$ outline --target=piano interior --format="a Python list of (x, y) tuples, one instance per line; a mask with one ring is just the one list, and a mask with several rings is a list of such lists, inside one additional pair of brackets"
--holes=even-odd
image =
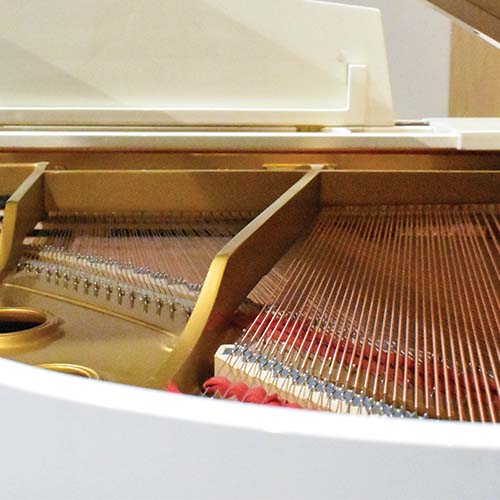
[[(381, 10), (343, 2), (319, 0), (163, 0), (159, 2), (45, 2), (42, 14), (32, 1), (2, 3), (0, 47), (5, 68), (0, 83), (0, 384), (4, 438), (2, 498), (287, 498), (498, 498), (500, 385), (500, 123), (498, 118), (430, 117), (444, 111), (448, 44), (429, 27), (419, 25), (408, 2), (393, 2), (392, 24), (407, 19), (385, 36)], [(497, 0), (438, 0), (430, 1), (497, 41)], [(419, 77), (391, 86), (391, 73), (405, 71), (405, 54), (418, 63)], [(405, 45), (389, 58), (385, 42)], [(419, 84), (425, 80), (437, 83), (435, 96)], [(489, 65), (483, 60), (481, 77), (488, 82)]]
[[(107, 381), (218, 398), (353, 414), (493, 422), (500, 420), (500, 243), (500, 188), (497, 153), (453, 155), (360, 155), (355, 162), (352, 155), (299, 155), (173, 155), (151, 168), (137, 168), (136, 161), (113, 170), (101, 157), (93, 169), (76, 157), (74, 162), (3, 164), (0, 168), (4, 209), (0, 239), (0, 354), (6, 358), (70, 374)], [(184, 168), (168, 168), (177, 160)], [(191, 157), (195, 168), (185, 169)]]

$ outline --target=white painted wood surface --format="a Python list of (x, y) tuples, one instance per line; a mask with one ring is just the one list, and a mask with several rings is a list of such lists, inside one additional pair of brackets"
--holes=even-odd
[(0, 467), (2, 482), (0, 498), (8, 500), (164, 500), (244, 500), (251, 499), (294, 500), (325, 499), (422, 500), (426, 499), (455, 500), (497, 500), (500, 489), (500, 426), (496, 424), (465, 424), (418, 420), (342, 416), (325, 413), (210, 400), (84, 379), (38, 369), (0, 359), (1, 422), (3, 427)]
[(449, 18), (431, 7), (424, 0), (334, 0), (341, 3), (351, 5), (362, 5), (381, 9), (390, 70), (395, 113), (398, 118), (413, 119), (424, 116), (448, 116), (449, 88), (450, 79), (449, 74), (451, 44), (450, 40), (451, 30), (451, 22)]
[(51, 117), (45, 114), (47, 123), (70, 123), (75, 120), (67, 113), (83, 108), (96, 109), (96, 113), (85, 117), (93, 123), (99, 123), (100, 108), (110, 108), (142, 110), (145, 124), (371, 125), (390, 125), (394, 119), (382, 24), (379, 12), (372, 9), (305, 0), (151, 0), (144, 2), (133, 0), (52, 0), (44, 3), (42, 17), (38, 0), (3, 0), (0, 20), (2, 68), (0, 83), (0, 106), (15, 109), (0, 111), (0, 123), (27, 123), (31, 116), (26, 107), (63, 107), (65, 112)]

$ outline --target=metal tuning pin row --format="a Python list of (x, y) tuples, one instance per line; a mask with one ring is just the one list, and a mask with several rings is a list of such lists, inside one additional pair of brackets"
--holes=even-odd
[(137, 304), (141, 304), (145, 312), (155, 311), (159, 316), (167, 312), (172, 319), (178, 313), (184, 314), (187, 318), (191, 315), (194, 304), (188, 300), (138, 287), (134, 287), (109, 278), (105, 278), (96, 274), (76, 271), (66, 267), (47, 263), (42, 261), (23, 258), (17, 265), (17, 272), (29, 274), (41, 279), (45, 278), (46, 282), (56, 286), (61, 286), (67, 289), (71, 288), (77, 292), (81, 292), (87, 296), (97, 298), (103, 295), (107, 301), (115, 300), (118, 305), (127, 305), (131, 308), (135, 308)]
[[(297, 369), (286, 366), (277, 359), (268, 359), (265, 355), (254, 352), (246, 346), (235, 344), (234, 347), (229, 348), (224, 352), (229, 366), (247, 366), (244, 370), (247, 373), (259, 374), (258, 379), (269, 383), (275, 380), (279, 380), (279, 386), (287, 387), (286, 392), (291, 392), (291, 386), (296, 394), (303, 394), (303, 399), (310, 403), (311, 408), (315, 406), (314, 401), (320, 401), (323, 409), (327, 408), (334, 412), (345, 413), (361, 413), (369, 415), (402, 418), (413, 418), (426, 417), (378, 400), (361, 392), (357, 392), (348, 387), (339, 386), (326, 380), (322, 380), (307, 373), (302, 373)], [(251, 364), (255, 368), (249, 368)]]
[(114, 259), (90, 255), (87, 255), (60, 247), (49, 245), (45, 245), (41, 247), (35, 247), (27, 251), (26, 256), (44, 262), (69, 266), (79, 270), (92, 272), (92, 273), (106, 276), (110, 275), (121, 281), (151, 281), (151, 285), (157, 288), (172, 286), (180, 286), (192, 293), (199, 293), (202, 285), (189, 282), (180, 278), (174, 278), (165, 273), (154, 271), (145, 266), (141, 267), (136, 266), (130, 262), (125, 263)]

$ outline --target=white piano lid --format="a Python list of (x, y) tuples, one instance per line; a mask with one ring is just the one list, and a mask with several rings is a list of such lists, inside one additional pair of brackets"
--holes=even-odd
[(44, 3), (41, 10), (39, 0), (9, 1), (2, 3), (0, 52), (2, 56), (2, 77), (0, 81), (0, 123), (19, 125), (81, 124), (96, 125), (215, 125), (322, 126), (391, 125), (394, 121), (388, 69), (381, 18), (379, 10), (312, 0), (149, 0), (143, 3), (132, 0), (53, 0)]

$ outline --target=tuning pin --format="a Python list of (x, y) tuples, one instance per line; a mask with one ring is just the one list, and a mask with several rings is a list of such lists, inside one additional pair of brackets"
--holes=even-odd
[(149, 296), (147, 295), (143, 295), (140, 300), (143, 304), (144, 308), (145, 313), (146, 312), (148, 311), (148, 307), (150, 303), (151, 300)]
[(159, 297), (156, 301), (157, 314), (160, 315), (163, 307), (164, 307), (164, 301), (160, 298)]
[(176, 302), (172, 301), (168, 303), (170, 304), (169, 305), (170, 313), (171, 318), (173, 318), (175, 314), (177, 308), (175, 303)]
[(134, 307), (135, 302), (136, 298), (135, 292), (133, 291), (132, 291), (129, 293), (130, 307)]
[(119, 286), (117, 289), (118, 304), (119, 303), (121, 306), (123, 298), (125, 296), (126, 292)]
[(109, 300), (110, 297), (113, 292), (113, 288), (112, 286), (108, 284), (105, 288), (106, 296), (107, 299)]
[(93, 284), (93, 286), (94, 296), (98, 296), (100, 288), (100, 286), (99, 282), (95, 281)]

